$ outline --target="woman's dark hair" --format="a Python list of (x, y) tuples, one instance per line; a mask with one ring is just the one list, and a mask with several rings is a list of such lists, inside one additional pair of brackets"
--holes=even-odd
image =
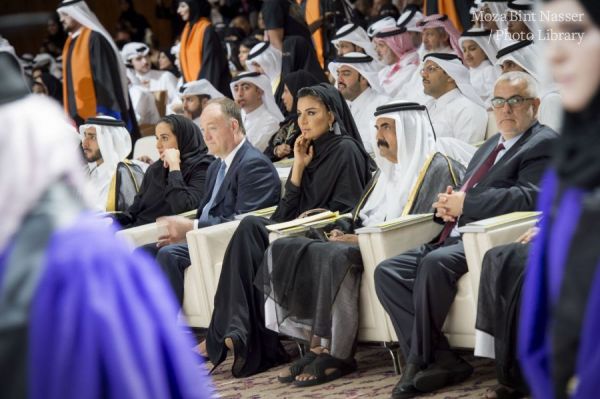
[(190, 9), (190, 13), (189, 22), (191, 26), (196, 22), (202, 17), (210, 17), (211, 7), (207, 0), (179, 0), (178, 4), (179, 3), (183, 2), (187, 4)]

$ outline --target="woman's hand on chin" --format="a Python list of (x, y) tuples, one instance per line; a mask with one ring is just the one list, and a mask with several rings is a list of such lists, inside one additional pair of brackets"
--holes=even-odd
[(180, 153), (178, 149), (170, 148), (163, 151), (161, 155), (161, 159), (163, 162), (163, 166), (171, 171), (180, 170)]
[(296, 140), (294, 146), (294, 163), (304, 168), (311, 162), (314, 156), (314, 149), (311, 145), (311, 140), (305, 138), (301, 134)]

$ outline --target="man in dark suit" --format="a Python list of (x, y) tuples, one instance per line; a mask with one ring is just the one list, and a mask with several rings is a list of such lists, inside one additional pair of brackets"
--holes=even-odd
[(157, 222), (167, 228), (165, 234), (159, 238), (157, 245), (160, 249), (155, 258), (166, 274), (181, 304), (183, 300), (184, 271), (190, 264), (189, 250), (185, 238), (188, 231), (233, 220), (235, 215), (275, 205), (279, 202), (281, 186), (277, 171), (269, 159), (247, 141), (241, 118), (240, 108), (230, 98), (220, 98), (209, 101), (200, 118), (200, 122), (205, 142), (211, 154), (219, 158), (211, 164), (207, 173), (205, 196), (199, 206), (196, 220), (191, 220), (178, 216), (162, 218)]
[(445, 224), (441, 234), (432, 242), (382, 262), (375, 271), (375, 284), (378, 297), (391, 318), (407, 364), (400, 380), (392, 392), (392, 398), (409, 398), (463, 381), (474, 371), (468, 363), (450, 350), (448, 341), (441, 330), (456, 293), (456, 282), (468, 271), (462, 240), (456, 228), (471, 222), (511, 212), (534, 210), (539, 180), (550, 158), (553, 139), (557, 137), (557, 133), (537, 122), (536, 116), (540, 101), (533, 78), (523, 72), (511, 72), (501, 76), (496, 83), (492, 102), (497, 123), (500, 132), (486, 141), (475, 154), (468, 167), (461, 188), (448, 187), (447, 191), (438, 195), (438, 201), (432, 205), (436, 209), (435, 220)]

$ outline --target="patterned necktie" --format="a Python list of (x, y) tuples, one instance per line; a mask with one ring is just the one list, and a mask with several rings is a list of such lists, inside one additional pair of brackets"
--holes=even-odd
[[(504, 146), (501, 142), (489, 155), (475, 172), (471, 176), (464, 185), (460, 189), (461, 192), (466, 192), (479, 182), (491, 168), (494, 164), (497, 157), (500, 151), (504, 150)], [(452, 222), (446, 222), (438, 241), (438, 243), (444, 242), (448, 237), (455, 226), (457, 222), (456, 221)]]
[(212, 206), (222, 184), (226, 173), (225, 174), (226, 169), (226, 165), (224, 161), (219, 161), (220, 165), (209, 202), (205, 205), (202, 211), (201, 215), (199, 219), (200, 222), (204, 222), (208, 221), (209, 212)]

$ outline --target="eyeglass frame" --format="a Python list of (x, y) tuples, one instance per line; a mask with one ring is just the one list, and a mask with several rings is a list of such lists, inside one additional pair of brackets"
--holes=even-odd
[[(506, 99), (502, 97), (495, 97), (490, 100), (491, 103), (493, 108), (499, 109), (503, 108), (507, 103), (510, 108), (516, 107), (519, 107), (524, 104), (525, 101), (533, 100), (537, 97), (525, 97), (518, 95), (514, 95)], [(496, 100), (503, 100), (502, 104), (498, 106), (494, 104), (495, 99)], [(513, 99), (522, 99), (516, 103), (512, 104), (509, 101)]]
[(426, 72), (429, 73), (427, 74), (433, 73), (439, 70), (443, 70), (444, 69), (440, 67), (435, 65), (428, 65), (430, 66), (425, 66), (419, 70), (419, 72), (421, 75)]

